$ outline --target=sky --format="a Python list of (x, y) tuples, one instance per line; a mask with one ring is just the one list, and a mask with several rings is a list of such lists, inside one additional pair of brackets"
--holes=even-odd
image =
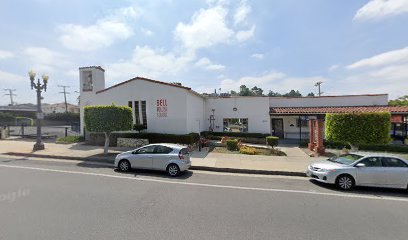
[(10, 100), (3, 88), (16, 89), (14, 100), (18, 103), (35, 103), (36, 94), (30, 87), (28, 72), (32, 68), (38, 75), (49, 74), (49, 86), (43, 96), (46, 103), (64, 102), (59, 85), (70, 85), (68, 99), (69, 103), (76, 103), (79, 89), (79, 67), (98, 65), (104, 67), (107, 87), (138, 76), (169, 82), (179, 82), (200, 93), (217, 91), (226, 92), (231, 90), (238, 91), (241, 84), (251, 88), (256, 86), (268, 91), (285, 93), (293, 89), (305, 94), (318, 91), (314, 84), (321, 80), (323, 95), (389, 93), (390, 100), (408, 94), (408, 0), (206, 0), (128, 0), (124, 1), (100, 0), (72, 0), (68, 1), (48, 0), (0, 0), (0, 76), (1, 90), (0, 105), (10, 104)]

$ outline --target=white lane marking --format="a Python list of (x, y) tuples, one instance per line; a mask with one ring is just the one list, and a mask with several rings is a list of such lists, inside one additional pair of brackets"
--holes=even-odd
[(236, 189), (243, 190), (248, 190), (270, 192), (295, 193), (301, 194), (316, 195), (330, 196), (348, 198), (366, 199), (377, 200), (383, 200), (404, 202), (408, 202), (407, 198), (390, 197), (374, 195), (370, 196), (358, 194), (334, 193), (327, 193), (314, 191), (314, 192), (299, 190), (282, 189), (266, 188), (248, 187), (225, 185), (208, 184), (200, 183), (185, 182), (165, 180), (137, 177), (121, 176), (108, 174), (94, 173), (62, 170), (46, 168), (19, 166), (6, 165), (0, 164), (0, 167), (23, 169), (51, 172), (64, 173), (84, 175), (106, 177), (122, 179), (127, 179), (139, 181), (154, 182), (183, 185), (196, 186), (218, 188)]

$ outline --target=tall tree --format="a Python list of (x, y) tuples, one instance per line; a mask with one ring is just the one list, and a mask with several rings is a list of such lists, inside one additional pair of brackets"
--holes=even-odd
[(309, 92), (307, 96), (314, 96), (316, 95), (312, 92), (310, 92), (310, 94)]
[(296, 91), (292, 89), (289, 93), (284, 94), (283, 96), (288, 97), (302, 97), (302, 95), (297, 89)]
[(270, 90), (268, 94), (269, 97), (280, 97), (283, 95), (277, 92), (274, 92)]
[(389, 103), (389, 105), (394, 106), (408, 106), (408, 95), (404, 95), (406, 96), (402, 96), (394, 100), (390, 100)]
[(263, 89), (259, 88), (255, 86), (251, 89), (251, 90), (254, 96), (263, 96)]
[(239, 95), (242, 96), (251, 96), (253, 95), (250, 89), (244, 85), (242, 85), (241, 84), (240, 89)]

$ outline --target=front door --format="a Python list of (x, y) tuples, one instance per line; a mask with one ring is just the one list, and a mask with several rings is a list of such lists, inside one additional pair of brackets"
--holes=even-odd
[(357, 181), (359, 185), (370, 186), (386, 186), (387, 184), (387, 177), (385, 169), (382, 164), (381, 159), (380, 157), (369, 157), (364, 159), (359, 162), (365, 164), (365, 166), (356, 168)]
[(278, 138), (282, 139), (284, 138), (283, 123), (283, 119), (278, 119), (272, 118), (272, 135), (275, 136), (280, 137)]

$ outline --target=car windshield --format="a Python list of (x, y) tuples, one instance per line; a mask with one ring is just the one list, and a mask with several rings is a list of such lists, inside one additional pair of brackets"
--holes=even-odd
[(343, 164), (348, 165), (352, 164), (358, 160), (363, 157), (363, 156), (355, 154), (343, 154), (345, 155), (336, 156), (329, 158), (328, 161), (339, 163)]

